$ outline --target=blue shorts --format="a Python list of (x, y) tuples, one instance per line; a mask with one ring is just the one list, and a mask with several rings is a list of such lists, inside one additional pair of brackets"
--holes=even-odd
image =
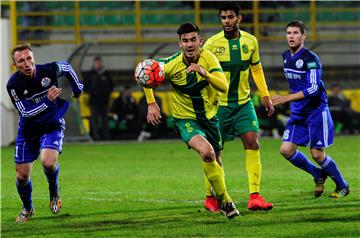
[(65, 123), (64, 119), (61, 119), (61, 124), (62, 122), (61, 128), (52, 131), (41, 135), (35, 135), (31, 137), (24, 137), (20, 135), (17, 136), (15, 147), (15, 163), (17, 164), (30, 163), (37, 159), (40, 153), (40, 149), (52, 149), (56, 150), (61, 154), (63, 141), (65, 127)]
[(301, 118), (296, 118), (291, 117), (286, 126), (284, 132), (282, 142), (290, 142), (300, 146), (307, 146), (310, 141), (310, 148), (325, 148), (333, 144), (334, 138), (334, 127), (332, 119), (328, 107), (322, 111), (310, 113), (310, 114)]

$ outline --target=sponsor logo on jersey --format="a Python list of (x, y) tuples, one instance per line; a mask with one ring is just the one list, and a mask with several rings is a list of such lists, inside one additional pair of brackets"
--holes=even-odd
[(246, 55), (249, 51), (249, 48), (247, 44), (243, 44), (242, 46), (242, 50)]
[(51, 79), (47, 77), (44, 77), (43, 79), (42, 77), (41, 84), (43, 87), (47, 87), (50, 86), (51, 82)]
[(236, 44), (233, 44), (232, 46), (232, 50), (238, 50), (238, 48)]
[(11, 89), (10, 91), (11, 93), (12, 98), (13, 96), (14, 101), (19, 101), (19, 99), (14, 89)]
[(298, 69), (302, 68), (302, 67), (304, 63), (302, 59), (298, 59), (300, 60), (297, 60), (295, 64)]
[(215, 54), (223, 54), (225, 51), (225, 47), (217, 47), (215, 50)]
[(307, 65), (308, 70), (309, 69), (314, 68), (318, 67), (317, 66), (316, 62), (309, 62)]

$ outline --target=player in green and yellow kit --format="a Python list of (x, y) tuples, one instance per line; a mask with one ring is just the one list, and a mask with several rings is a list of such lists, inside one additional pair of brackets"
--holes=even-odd
[[(257, 40), (253, 35), (239, 29), (239, 25), (241, 21), (240, 8), (236, 2), (226, 2), (219, 10), (223, 30), (210, 38), (205, 43), (204, 48), (210, 50), (218, 59), (226, 76), (229, 87), (228, 91), (220, 94), (220, 100), (219, 109), (217, 114), (220, 122), (222, 136), (224, 141), (233, 140), (235, 136), (239, 136), (242, 140), (245, 151), (246, 166), (248, 178), (250, 197), (248, 205), (248, 210), (267, 210), (272, 209), (273, 204), (267, 202), (259, 195), (261, 175), (261, 165), (258, 138), (259, 125), (255, 110), (250, 98), (249, 75), (250, 70), (253, 77), (269, 116), (274, 112), (274, 107), (270, 99), (261, 63), (260, 64), (259, 48)], [(216, 210), (218, 206), (212, 196), (210, 184), (206, 181), (206, 194), (205, 207), (210, 211)]]
[[(197, 151), (203, 161), (203, 167), (206, 177), (210, 183), (216, 195), (216, 199), (219, 200), (221, 211), (230, 219), (240, 215), (226, 189), (223, 169), (216, 160), (220, 160), (220, 152), (222, 149), (222, 142), (219, 123), (216, 115), (218, 106), (218, 92), (226, 93), (228, 88), (225, 76), (217, 59), (211, 52), (205, 49), (201, 49), (200, 45), (199, 28), (195, 25), (191, 23), (184, 23), (179, 28), (177, 32), (179, 36), (179, 44), (181, 51), (167, 58), (158, 60), (163, 65), (165, 73), (165, 78), (169, 81), (172, 86), (173, 115), (176, 127), (183, 140), (189, 147)], [(148, 105), (147, 121), (154, 125), (159, 124), (161, 120), (160, 110), (154, 98), (152, 89), (143, 88), (145, 93)]]

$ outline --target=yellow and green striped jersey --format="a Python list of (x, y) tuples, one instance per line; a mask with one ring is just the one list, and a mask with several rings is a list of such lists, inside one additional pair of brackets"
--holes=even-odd
[[(186, 73), (187, 66), (183, 60), (183, 52), (179, 52), (169, 57), (157, 60), (163, 65), (165, 73), (165, 78), (169, 81), (172, 86), (173, 117), (181, 119), (210, 119), (216, 115), (218, 105), (219, 92), (210, 85), (207, 79), (197, 73)], [(210, 73), (217, 71), (222, 72), (220, 64), (214, 54), (207, 50), (201, 49), (200, 58), (199, 56), (198, 64)]]
[(250, 100), (249, 71), (249, 65), (255, 65), (260, 63), (260, 57), (257, 39), (252, 35), (244, 31), (240, 31), (240, 38), (228, 40), (224, 35), (224, 31), (219, 32), (207, 40), (203, 48), (210, 50), (219, 60), (228, 82), (229, 88), (228, 93), (220, 93), (220, 106), (226, 106), (230, 104), (244, 104)]

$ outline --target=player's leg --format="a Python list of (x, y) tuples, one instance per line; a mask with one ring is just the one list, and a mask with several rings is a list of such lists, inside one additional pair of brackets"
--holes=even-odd
[(28, 221), (33, 214), (34, 213), (34, 209), (32, 201), (32, 182), (30, 176), (31, 171), (32, 167), (32, 163), (27, 163), (23, 164), (17, 164), (15, 165), (16, 169), (16, 184), (18, 193), (21, 199), (23, 204), (23, 208), (20, 213), (18, 217), (16, 218), (16, 222), (24, 222)]
[[(209, 211), (212, 212), (220, 212), (220, 205), (218, 201), (217, 200), (215, 192), (210, 183), (205, 173), (204, 175), (205, 189), (206, 197), (204, 203), (205, 208)], [(221, 156), (221, 151), (215, 151), (215, 155), (217, 163), (219, 164), (222, 170), (222, 174), (225, 180), (225, 175), (222, 163)]]
[(60, 198), (59, 187), (59, 179), (60, 167), (58, 161), (58, 156), (62, 149), (62, 141), (64, 134), (63, 135), (64, 127), (64, 121), (61, 128), (46, 134), (41, 137), (41, 151), (40, 156), (45, 175), (46, 175), (49, 186), (50, 202), (50, 209), (54, 215), (55, 214), (59, 213), (62, 207), (62, 202)]
[(36, 137), (32, 138), (34, 140), (27, 140), (18, 135), (16, 142), (15, 151), (15, 157), (16, 181), (16, 185), (18, 193), (22, 201), (23, 207), (19, 215), (16, 219), (16, 222), (27, 222), (34, 213), (34, 208), (32, 200), (32, 182), (30, 177), (32, 168), (33, 162), (38, 157), (39, 153), (39, 144)]
[(335, 162), (331, 157), (325, 154), (325, 148), (329, 146), (333, 143), (334, 137), (334, 132), (333, 123), (332, 119), (328, 110), (324, 110), (321, 114), (319, 113), (314, 115), (309, 126), (311, 130), (311, 135), (311, 153), (312, 157), (322, 168), (330, 178), (334, 181), (336, 185), (336, 189), (330, 196), (335, 198), (342, 197), (348, 195), (350, 191), (348, 184), (342, 175)]
[(260, 210), (269, 210), (273, 208), (273, 204), (266, 202), (260, 194), (260, 185), (261, 181), (262, 169), (260, 151), (258, 139), (259, 125), (254, 106), (250, 100), (249, 102), (239, 108), (239, 110), (234, 116), (234, 131), (235, 135), (239, 135), (242, 140), (243, 146), (245, 150), (245, 162), (248, 179), (249, 196), (248, 209), (253, 211)]
[(234, 217), (239, 215), (239, 211), (236, 208), (232, 200), (227, 191), (226, 187), (223, 173), (222, 169), (216, 160), (214, 150), (210, 143), (201, 135), (194, 135), (188, 143), (190, 147), (197, 151), (203, 161), (203, 166), (204, 172), (211, 185), (214, 190), (217, 197), (221, 203), (221, 209), (226, 216), (230, 219), (234, 218)]

